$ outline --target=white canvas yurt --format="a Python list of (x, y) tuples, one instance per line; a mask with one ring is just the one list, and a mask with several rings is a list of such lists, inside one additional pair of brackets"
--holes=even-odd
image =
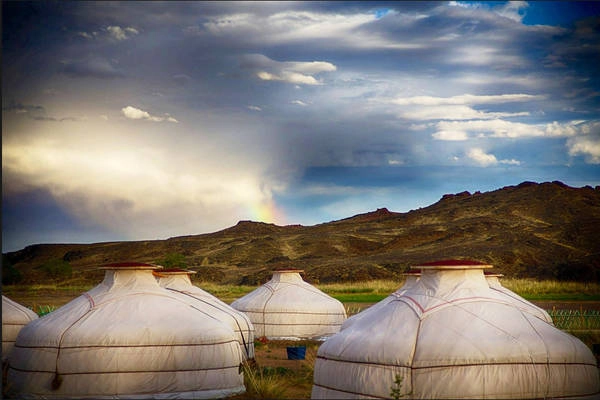
[(499, 278), (503, 277), (503, 274), (485, 272), (486, 279), (491, 289), (497, 291), (502, 294), (517, 307), (523, 311), (531, 313), (537, 316), (548, 323), (553, 324), (552, 317), (545, 310), (526, 300), (517, 294), (503, 286), (500, 281)]
[(95, 399), (137, 399), (192, 398), (196, 399), (224, 397), (245, 391), (240, 366), (243, 358), (236, 336), (230, 327), (214, 318), (199, 312), (166, 289), (160, 287), (152, 272), (157, 266), (141, 263), (120, 263), (106, 266), (104, 281), (89, 291), (51, 313), (30, 323), (21, 330), (9, 359), (8, 380), (9, 395), (16, 398)]
[(496, 291), (491, 289), (484, 276), (483, 270), (492, 266), (465, 260), (447, 260), (417, 266), (422, 271), (420, 279), (400, 296), (327, 340), (319, 348), (315, 365), (312, 398), (390, 398), (393, 394), (401, 398), (440, 399), (486, 398), (503, 399), (594, 397), (600, 393), (600, 382), (595, 357), (584, 343), (532, 314), (521, 310)]
[(377, 303), (354, 315), (348, 318), (342, 325), (341, 330), (348, 328), (361, 319), (373, 313), (377, 313), (379, 309), (383, 307), (388, 303), (401, 296), (404, 292), (418, 281), (420, 277), (420, 270), (410, 270), (402, 275), (406, 276), (405, 277), (405, 282), (401, 287), (384, 299)]
[(271, 280), (231, 304), (233, 308), (245, 313), (251, 319), (257, 337), (265, 337), (272, 340), (299, 339), (321, 340), (338, 332), (346, 317), (345, 309), (342, 303), (326, 294), (303, 280), (300, 274), (303, 270), (291, 269), (274, 271)]
[(254, 328), (249, 318), (245, 315), (206, 291), (192, 284), (190, 275), (197, 273), (194, 271), (179, 269), (162, 269), (152, 272), (157, 278), (160, 286), (172, 292), (181, 296), (184, 301), (188, 301), (197, 310), (221, 321), (228, 325), (235, 333), (244, 356), (248, 359), (254, 358)]
[(38, 318), (38, 316), (35, 312), (3, 295), (2, 296), (2, 364), (6, 361), (14, 345), (14, 343), (19, 332), (22, 328), (30, 322)]

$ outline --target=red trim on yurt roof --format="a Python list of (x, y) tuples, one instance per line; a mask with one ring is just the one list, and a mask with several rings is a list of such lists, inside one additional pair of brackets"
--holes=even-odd
[(421, 270), (419, 269), (411, 269), (403, 273), (403, 275), (421, 275)]
[(491, 271), (484, 271), (484, 275), (487, 277), (502, 277), (505, 275), (503, 274)]
[(163, 272), (170, 273), (186, 273), (190, 274), (192, 273), (196, 273), (196, 271), (189, 270), (178, 268), (168, 268), (166, 269), (161, 269), (160, 272), (163, 273)]
[(491, 268), (494, 266), (473, 260), (467, 260), (449, 259), (447, 260), (440, 260), (421, 264), (414, 266), (414, 268), (429, 269), (469, 269), (468, 267), (479, 269), (480, 268)]
[(153, 275), (161, 277), (165, 277), (171, 275), (187, 275), (196, 274), (196, 271), (187, 270), (178, 268), (170, 268), (168, 269), (160, 269), (156, 271), (153, 271)]
[(112, 263), (103, 265), (100, 269), (114, 269), (131, 270), (138, 269), (142, 270), (151, 269), (153, 270), (163, 268), (160, 266), (146, 263), (138, 262), (121, 262), (117, 263)]

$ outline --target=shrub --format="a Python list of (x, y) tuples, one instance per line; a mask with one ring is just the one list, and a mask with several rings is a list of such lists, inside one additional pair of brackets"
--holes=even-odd
[(12, 263), (4, 253), (2, 256), (2, 284), (4, 285), (15, 284), (21, 281), (23, 277), (20, 271), (14, 267)]
[(157, 262), (165, 268), (186, 268), (188, 265), (184, 255), (179, 253), (169, 253), (162, 259)]
[(247, 394), (251, 396), (254, 399), (272, 399), (283, 398), (286, 391), (286, 381), (287, 369), (283, 368), (269, 368), (267, 367), (261, 368), (257, 365), (252, 365), (248, 363), (244, 363), (243, 368), (244, 378), (244, 382), (247, 389)]
[(51, 259), (43, 264), (37, 267), (37, 268), (45, 273), (47, 277), (57, 280), (68, 278), (72, 276), (72, 268), (69, 262), (65, 261), (62, 259)]

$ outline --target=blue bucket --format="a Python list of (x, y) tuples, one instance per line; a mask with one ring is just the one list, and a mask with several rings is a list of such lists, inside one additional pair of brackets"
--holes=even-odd
[(306, 350), (306, 346), (297, 346), (293, 347), (287, 347), (287, 356), (289, 360), (304, 360), (305, 358)]

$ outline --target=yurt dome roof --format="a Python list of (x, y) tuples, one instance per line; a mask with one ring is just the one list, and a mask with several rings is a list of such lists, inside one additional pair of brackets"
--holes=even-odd
[(2, 362), (6, 361), (13, 347), (19, 332), (25, 325), (34, 320), (39, 318), (35, 312), (24, 306), (3, 295), (2, 296)]
[(244, 314), (233, 308), (213, 295), (197, 286), (193, 285), (190, 279), (190, 275), (197, 272), (176, 268), (170, 268), (152, 272), (159, 280), (159, 285), (169, 290), (174, 294), (180, 296), (182, 300), (187, 302), (196, 309), (202, 312), (206, 313), (228, 325), (235, 333), (244, 357), (250, 359), (254, 358), (254, 328), (248, 317)]
[(337, 332), (347, 316), (343, 304), (302, 279), (300, 275), (301, 270), (295, 269), (280, 269), (274, 270), (271, 280), (231, 304), (232, 307), (246, 314), (252, 322), (257, 336), (275, 340), (290, 339), (311, 339), (320, 340)]
[(8, 378), (10, 393), (13, 397), (50, 398), (168, 398), (172, 397), (193, 398), (208, 398), (223, 397), (244, 391), (243, 378), (239, 368), (243, 358), (233, 329), (205, 313), (199, 312), (173, 293), (159, 286), (151, 272), (158, 267), (150, 264), (127, 262), (102, 266), (106, 276), (99, 285), (49, 314), (25, 326), (21, 331), (9, 359)]
[(538, 398), (591, 396), (600, 394), (600, 384), (596, 360), (589, 348), (578, 339), (560, 330), (537, 316), (518, 307), (503, 294), (490, 288), (483, 273), (484, 263), (466, 263), (461, 259), (461, 266), (447, 261), (423, 264), (414, 267), (424, 269), (420, 279), (395, 298), (387, 299), (387, 303), (359, 318), (323, 343), (319, 348), (315, 365), (312, 398), (350, 398), (365, 397), (388, 398), (397, 378), (402, 380), (400, 397), (445, 399), (468, 398)]

